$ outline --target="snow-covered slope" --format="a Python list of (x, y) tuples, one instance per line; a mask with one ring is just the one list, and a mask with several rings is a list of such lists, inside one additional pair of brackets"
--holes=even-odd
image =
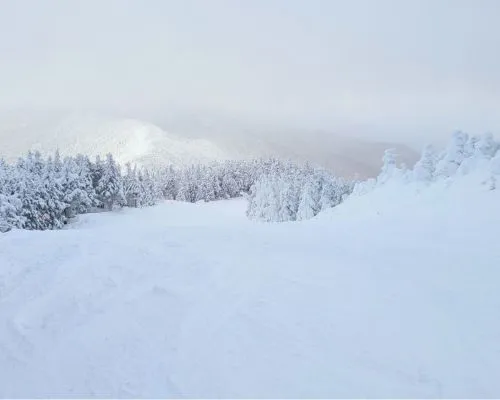
[(148, 166), (163, 165), (171, 163), (178, 164), (186, 164), (196, 162), (202, 162), (229, 158), (228, 154), (212, 142), (204, 139), (189, 139), (164, 131), (153, 124), (138, 120), (103, 117), (93, 114), (72, 114), (61, 119), (49, 117), (30, 118), (24, 123), (0, 125), (0, 155), (11, 161), (29, 150), (38, 150), (46, 154), (54, 153), (58, 148), (62, 154), (73, 155), (79, 153), (91, 155), (104, 155), (110, 151), (120, 163), (131, 162)]
[(362, 196), (353, 196), (343, 204), (307, 222), (271, 224), (249, 222), (244, 215), (245, 203), (239, 200), (205, 204), (165, 203), (153, 208), (84, 216), (68, 230), (39, 232), (13, 231), (0, 236), (0, 397), (294, 397), (500, 397), (500, 293), (498, 289), (500, 257), (498, 238), (500, 222), (500, 190), (491, 191), (469, 176), (450, 185), (437, 183), (430, 187), (390, 183)]

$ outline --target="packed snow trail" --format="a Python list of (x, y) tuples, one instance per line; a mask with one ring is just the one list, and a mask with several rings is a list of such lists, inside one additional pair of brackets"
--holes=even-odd
[(387, 188), (350, 200), (308, 222), (269, 224), (247, 221), (242, 200), (197, 204), (168, 202), (152, 208), (82, 216), (69, 230), (44, 232), (13, 231), (0, 236), (0, 397), (244, 397), (248, 398), (275, 397), (500, 397), (500, 304), (499, 191), (463, 190), (458, 187), (418, 193)]

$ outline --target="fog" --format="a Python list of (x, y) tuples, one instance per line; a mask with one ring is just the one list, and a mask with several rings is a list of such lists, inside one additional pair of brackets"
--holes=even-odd
[(419, 146), (428, 141), (441, 141), (457, 128), (476, 133), (500, 131), (500, 52), (500, 2), (493, 0), (282, 0), (178, 0), (87, 0), (76, 1), (0, 0), (0, 108), (6, 110), (19, 109), (81, 109), (106, 111), (161, 123), (173, 115), (216, 116), (263, 125), (314, 129), (382, 140), (391, 140)]

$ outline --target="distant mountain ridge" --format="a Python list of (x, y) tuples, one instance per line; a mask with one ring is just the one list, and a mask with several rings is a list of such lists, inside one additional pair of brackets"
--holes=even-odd
[(340, 176), (364, 178), (374, 176), (379, 172), (384, 149), (395, 148), (400, 157), (400, 161), (411, 165), (417, 160), (417, 153), (402, 144), (373, 142), (315, 130), (290, 129), (214, 121), (207, 123), (202, 120), (167, 121), (158, 125), (138, 119), (111, 117), (94, 113), (76, 113), (65, 114), (36, 114), (0, 115), (0, 156), (11, 161), (30, 150), (37, 150), (44, 154), (49, 154), (59, 150), (63, 156), (81, 153), (92, 156), (101, 155), (111, 152), (120, 163), (130, 162), (149, 167), (176, 164), (203, 163), (218, 160), (273, 156), (301, 162), (308, 161), (330, 169)]
[(328, 130), (310, 129), (298, 127), (285, 127), (273, 124), (244, 123), (230, 118), (218, 117), (212, 118), (201, 113), (196, 115), (173, 118), (157, 122), (161, 126), (168, 126), (192, 138), (204, 138), (213, 142), (226, 151), (232, 154), (236, 153), (254, 157), (265, 156), (275, 156), (301, 162), (309, 161), (331, 170), (338, 175), (351, 178), (355, 177), (364, 178), (373, 177), (377, 175), (382, 164), (382, 157), (386, 149), (393, 148), (398, 156), (398, 162), (407, 164), (410, 168), (418, 159), (419, 153), (412, 148), (400, 143), (377, 141), (359, 138), (352, 134), (339, 133)]
[(86, 115), (78, 115), (74, 114), (54, 122), (39, 124), (35, 121), (17, 125), (10, 124), (7, 128), (2, 128), (0, 123), (0, 155), (12, 160), (29, 150), (37, 150), (45, 154), (51, 153), (59, 149), (62, 155), (72, 155), (78, 153), (87, 154), (92, 156), (103, 155), (109, 152), (113, 154), (120, 163), (130, 162), (148, 166), (152, 166), (164, 164), (182, 164), (209, 161), (219, 159), (226, 159), (230, 157), (214, 144), (204, 139), (188, 139), (169, 133), (150, 123), (133, 119), (124, 119), (104, 117), (90, 114)]

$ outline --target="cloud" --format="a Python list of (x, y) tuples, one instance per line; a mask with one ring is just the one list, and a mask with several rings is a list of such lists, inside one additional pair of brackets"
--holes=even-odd
[(5, 0), (0, 3), (0, 88), (0, 106), (94, 107), (116, 109), (148, 109), (155, 113), (169, 107), (199, 108), (237, 114), (251, 118), (334, 128), (365, 125), (364, 133), (381, 132), (404, 139), (421, 135), (423, 130), (431, 134), (461, 127), (475, 131), (500, 130), (500, 118), (494, 109), (500, 101), (500, 58), (498, 51), (500, 32), (496, 19), (500, 12), (500, 3), (494, 0), (351, 0), (245, 0), (178, 0), (94, 0), (69, 2), (60, 0)]

